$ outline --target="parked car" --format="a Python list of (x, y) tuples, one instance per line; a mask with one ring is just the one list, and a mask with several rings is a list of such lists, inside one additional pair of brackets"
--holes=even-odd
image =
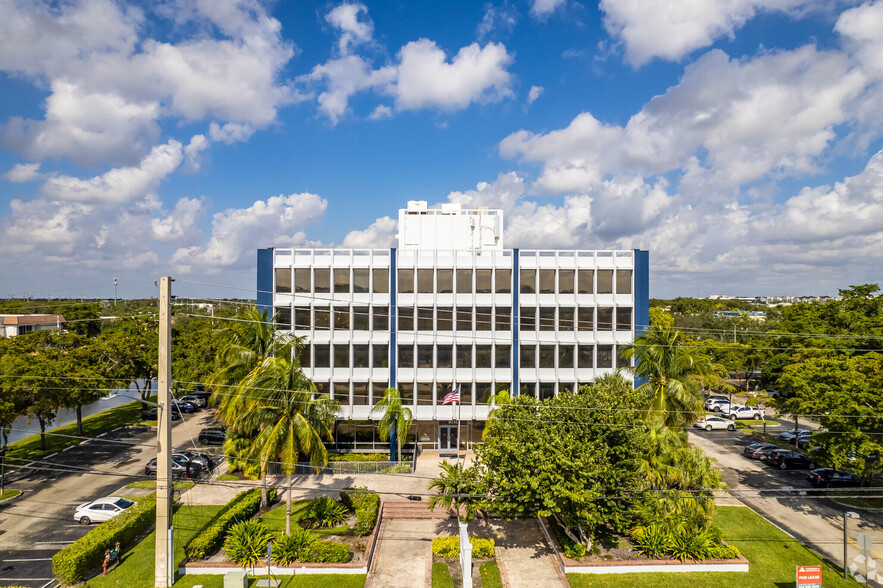
[[(172, 454), (171, 459), (172, 478), (177, 478), (188, 477), (188, 469), (187, 465), (189, 460), (186, 456)], [(152, 458), (145, 466), (145, 476), (156, 476), (157, 470), (157, 458)]]
[(829, 468), (814, 469), (807, 473), (806, 478), (814, 488), (856, 487), (861, 485), (861, 478), (851, 473), (841, 470)]
[(716, 400), (710, 403), (707, 403), (706, 410), (713, 412), (720, 412), (725, 414), (730, 411), (730, 403), (726, 400)]
[(803, 454), (792, 450), (778, 449), (769, 452), (765, 455), (761, 457), (761, 460), (769, 465), (783, 470), (791, 468), (804, 469), (815, 469), (816, 465), (810, 458)]
[(206, 406), (206, 399), (200, 396), (191, 394), (180, 397), (177, 400), (178, 403), (188, 403), (193, 404), (197, 408), (202, 408)]
[(134, 504), (134, 502), (125, 498), (114, 496), (102, 498), (89, 502), (83, 503), (76, 508), (73, 518), (81, 524), (87, 525), (93, 522), (103, 522), (108, 520), (121, 513)]
[[(143, 413), (143, 420), (158, 420), (158, 408), (151, 408)], [(171, 413), (171, 420), (174, 421), (182, 419), (180, 412), (173, 406)]]
[(222, 428), (206, 428), (201, 430), (198, 436), (198, 440), (203, 446), (212, 445), (222, 445), (224, 442), (226, 433), (226, 429)]
[(172, 404), (172, 410), (184, 413), (193, 413), (197, 411), (198, 407), (194, 403), (186, 401), (182, 399), (175, 400)]
[[(172, 478), (179, 478), (187, 477), (189, 478), (200, 477), (206, 473), (210, 473), (214, 468), (214, 463), (209, 456), (202, 455), (191, 451), (185, 452), (174, 452), (171, 456), (171, 460)], [(154, 457), (145, 466), (145, 476), (155, 476), (157, 471), (157, 461)]]
[(701, 419), (694, 424), (694, 427), (710, 431), (714, 429), (725, 429), (733, 432), (736, 428), (735, 423), (731, 420), (725, 419), (721, 417), (709, 416), (707, 418)]
[(764, 418), (764, 411), (760, 408), (735, 405), (729, 410), (728, 418), (733, 419), (749, 419), (760, 420)]
[(706, 407), (715, 401), (729, 401), (729, 398), (727, 396), (717, 395), (706, 395), (705, 401)]
[(195, 464), (204, 469), (205, 471), (210, 472), (215, 469), (215, 463), (211, 455), (190, 450), (177, 452), (172, 455), (182, 455), (188, 458), (190, 464)]
[(754, 443), (743, 448), (743, 454), (752, 459), (761, 459), (766, 452), (778, 449), (780, 448), (775, 445), (764, 443)]
[[(780, 433), (778, 436), (779, 439), (787, 443), (794, 443), (795, 432), (794, 429)], [(812, 431), (804, 429), (799, 429), (797, 433), (798, 436), (804, 436), (808, 438), (812, 433)]]

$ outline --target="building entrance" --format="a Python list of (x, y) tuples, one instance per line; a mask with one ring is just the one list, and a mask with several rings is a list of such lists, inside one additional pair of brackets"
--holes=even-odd
[(444, 450), (458, 450), (458, 425), (439, 424), (439, 449)]

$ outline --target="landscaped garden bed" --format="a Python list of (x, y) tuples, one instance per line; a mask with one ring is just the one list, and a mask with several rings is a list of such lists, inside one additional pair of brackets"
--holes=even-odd
[[(449, 586), (460, 586), (462, 582), (462, 571), (459, 559), (460, 553), (460, 536), (438, 536), (432, 540), (432, 588), (445, 588)], [(493, 538), (479, 537), (469, 537), (472, 544), (473, 588), (495, 588), (502, 585), (500, 574), (495, 558), (495, 544)]]

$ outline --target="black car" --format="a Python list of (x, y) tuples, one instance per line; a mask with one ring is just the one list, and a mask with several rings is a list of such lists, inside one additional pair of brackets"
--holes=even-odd
[(226, 434), (226, 429), (222, 428), (208, 428), (201, 430), (198, 436), (198, 441), (203, 445), (222, 445), (224, 442)]
[(806, 478), (814, 488), (853, 487), (861, 486), (861, 478), (851, 473), (841, 470), (829, 468), (814, 469), (807, 473)]
[(202, 408), (206, 406), (206, 401), (202, 398), (192, 394), (188, 394), (177, 399), (177, 403), (189, 403), (193, 405), (198, 408)]
[[(152, 408), (142, 413), (142, 420), (158, 420), (158, 408)], [(173, 406), (170, 417), (172, 421), (181, 420), (181, 415), (179, 411)]]
[(761, 459), (765, 453), (770, 452), (768, 451), (779, 449), (779, 447), (775, 445), (764, 443), (754, 443), (743, 448), (743, 455), (752, 459)]
[(791, 468), (808, 469), (815, 469), (816, 465), (810, 458), (805, 455), (795, 451), (789, 450), (779, 449), (771, 451), (761, 458), (761, 460), (772, 466), (783, 470)]
[[(214, 463), (210, 457), (190, 451), (172, 453), (171, 460), (172, 478), (179, 478), (183, 477), (192, 478), (199, 478), (206, 474), (211, 472), (214, 468)], [(157, 461), (154, 457), (145, 466), (145, 475), (150, 476), (155, 476), (157, 469)]]

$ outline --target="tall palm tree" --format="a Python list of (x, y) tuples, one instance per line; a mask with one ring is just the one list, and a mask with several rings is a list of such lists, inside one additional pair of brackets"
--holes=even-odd
[(401, 461), (401, 450), (404, 439), (413, 422), (413, 415), (411, 409), (402, 404), (400, 391), (393, 387), (389, 387), (385, 392), (383, 398), (376, 403), (371, 411), (371, 415), (383, 414), (377, 426), (378, 432), (382, 440), (390, 442), (390, 454), (391, 461)]

